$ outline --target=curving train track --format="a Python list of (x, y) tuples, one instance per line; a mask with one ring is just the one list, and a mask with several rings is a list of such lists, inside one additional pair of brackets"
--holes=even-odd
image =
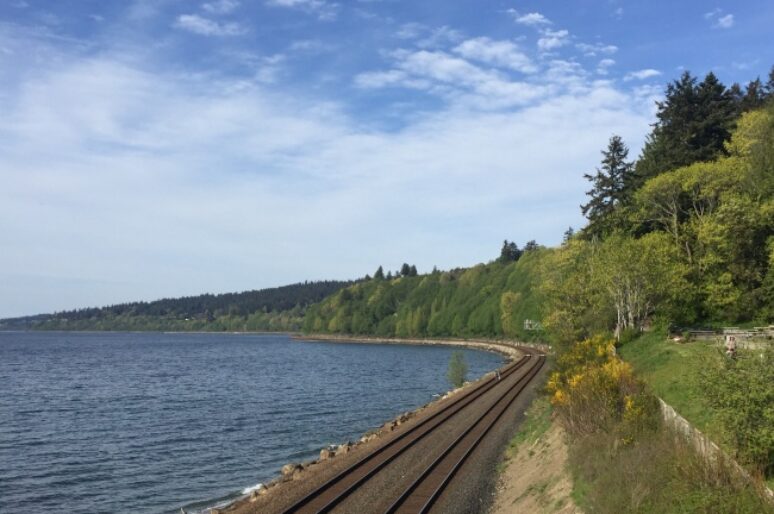
[(284, 514), (340, 512), (361, 512), (366, 504), (369, 512), (402, 513), (421, 513), (430, 512), (456, 474), (542, 368), (546, 356), (534, 349), (523, 347), (524, 356), (501, 370), (500, 378), (492, 377), (448, 402), (435, 412), (419, 420), (409, 428), (379, 445), (283, 508), (270, 510)]

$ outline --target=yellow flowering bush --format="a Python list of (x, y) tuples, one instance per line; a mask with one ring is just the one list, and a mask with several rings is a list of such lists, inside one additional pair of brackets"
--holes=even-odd
[(617, 358), (613, 340), (600, 336), (596, 336), (577, 343), (557, 359), (557, 370), (551, 374), (547, 386), (554, 406), (568, 431), (577, 434), (588, 434), (600, 430), (622, 429), (628, 434), (623, 437), (624, 441), (631, 440), (631, 434), (639, 429), (650, 412), (654, 398), (644, 393), (642, 383), (635, 378), (631, 365)]

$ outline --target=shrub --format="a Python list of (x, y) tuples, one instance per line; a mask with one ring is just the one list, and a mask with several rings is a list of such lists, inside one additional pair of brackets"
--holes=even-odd
[(451, 355), (447, 373), (447, 378), (454, 387), (460, 387), (465, 383), (468, 367), (462, 351), (454, 351)]

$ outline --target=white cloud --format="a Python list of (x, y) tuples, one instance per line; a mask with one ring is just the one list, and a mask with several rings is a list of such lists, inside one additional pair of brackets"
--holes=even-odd
[(712, 23), (712, 27), (715, 28), (725, 29), (733, 27), (735, 22), (733, 14), (724, 14), (724, 10), (717, 8), (709, 12), (705, 13), (704, 18), (708, 20)]
[(427, 30), (427, 26), (419, 23), (413, 22), (409, 22), (401, 25), (395, 35), (398, 39), (414, 39), (418, 37)]
[(717, 19), (715, 26), (719, 28), (731, 28), (734, 24), (734, 18), (733, 14), (727, 14)]
[(599, 61), (597, 67), (596, 72), (601, 75), (608, 75), (608, 69), (616, 64), (616, 61), (610, 58), (606, 58)]
[(555, 31), (549, 30), (544, 30), (541, 37), (538, 40), (538, 48), (543, 52), (547, 52), (562, 47), (569, 43), (568, 37), (570, 33), (566, 30), (559, 30)]
[(660, 71), (653, 69), (642, 69), (644, 70), (635, 71), (627, 73), (624, 77), (624, 81), (638, 80), (642, 80), (662, 75)]
[(458, 54), (468, 59), (472, 59), (496, 66), (506, 68), (525, 73), (534, 73), (537, 69), (528, 56), (520, 50), (518, 46), (510, 41), (496, 41), (486, 37), (480, 37), (467, 40), (456, 47), (453, 51)]
[(237, 23), (222, 23), (211, 20), (195, 14), (186, 14), (178, 17), (175, 23), (175, 27), (201, 35), (210, 36), (236, 36), (245, 34), (247, 32), (245, 28)]
[(240, 2), (236, 0), (214, 0), (216, 1), (206, 2), (202, 5), (202, 9), (207, 12), (213, 14), (227, 14), (233, 12), (240, 4)]
[(293, 8), (301, 10), (308, 13), (316, 15), (321, 21), (330, 21), (336, 19), (339, 7), (338, 3), (330, 2), (323, 0), (267, 0), (266, 5), (276, 7)]
[(513, 9), (509, 9), (507, 12), (513, 17), (515, 22), (519, 24), (531, 26), (542, 26), (551, 24), (551, 21), (541, 14), (537, 12), (522, 14)]
[(579, 43), (574, 46), (581, 51), (587, 56), (595, 56), (599, 54), (608, 55), (612, 55), (618, 51), (618, 46), (600, 43), (589, 44), (585, 43)]

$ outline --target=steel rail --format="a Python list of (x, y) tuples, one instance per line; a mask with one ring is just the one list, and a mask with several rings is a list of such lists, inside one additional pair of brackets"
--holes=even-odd
[[(537, 374), (545, 363), (545, 356), (539, 355), (534, 365), (507, 391), (462, 434), (449, 445), (444, 452), (433, 461), (417, 479), (413, 481), (385, 512), (385, 514), (393, 514), (398, 511), (409, 502), (415, 507), (403, 509), (409, 512), (425, 514), (430, 510), (452, 478), (483, 439), (495, 425), (515, 400)], [(427, 483), (427, 479), (435, 474), (438, 467), (457, 448), (465, 449), (463, 454), (456, 459), (449, 470), (443, 477), (439, 484), (430, 491), (422, 492), (420, 488)], [(460, 447), (461, 442), (465, 440), (467, 436), (472, 434), (476, 437), (466, 446)], [(487, 423), (482, 423), (492, 412), (496, 415)], [(417, 509), (417, 502), (425, 500), (421, 507)], [(409, 501), (414, 495), (414, 502)], [(478, 434), (473, 433), (477, 430)]]
[[(529, 353), (522, 358), (508, 366), (501, 373), (501, 380), (492, 377), (456, 400), (420, 422), (405, 432), (394, 438), (363, 457), (301, 498), (284, 510), (283, 514), (296, 513), (304, 509), (316, 500), (328, 500), (319, 508), (309, 510), (318, 514), (328, 512), (355, 490), (404, 452), (484, 394), (529, 362), (533, 354)], [(331, 495), (331, 499), (325, 498), (329, 491), (347, 477), (355, 476), (359, 469), (394, 447), (396, 451), (358, 478), (343, 490)], [(414, 439), (408, 439), (415, 435)]]

